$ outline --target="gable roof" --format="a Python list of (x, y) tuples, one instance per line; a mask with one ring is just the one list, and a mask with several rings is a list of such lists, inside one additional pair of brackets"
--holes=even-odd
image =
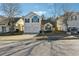
[(1, 22), (7, 18), (3, 16), (0, 16), (0, 22)]
[(42, 20), (41, 23), (43, 25), (47, 23), (51, 23), (53, 26), (55, 23), (55, 22), (47, 20)]
[(0, 25), (3, 24), (7, 24), (8, 22), (7, 17), (1, 16), (0, 17)]
[(21, 17), (17, 17), (15, 18), (14, 19), (15, 24), (20, 18)]
[[(6, 17), (2, 16), (0, 16), (0, 25), (3, 24), (4, 26), (4, 24), (8, 25), (9, 21), (10, 20)], [(15, 23), (21, 18), (24, 20), (22, 17), (15, 17), (14, 19), (14, 23)]]
[(34, 14), (39, 16), (43, 15), (38, 13), (40, 12), (32, 11), (29, 13), (27, 14)]
[(20, 19), (24, 19), (23, 20), (25, 19), (22, 17), (15, 17), (13, 18), (15, 23)]
[(27, 18), (30, 17), (34, 15), (36, 15), (40, 17), (40, 15), (32, 11), (33, 12), (31, 12), (24, 16)]

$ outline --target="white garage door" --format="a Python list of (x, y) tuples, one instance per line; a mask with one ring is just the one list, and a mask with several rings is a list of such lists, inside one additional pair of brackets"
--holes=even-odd
[(38, 24), (25, 24), (25, 25), (24, 29), (25, 27), (24, 32), (27, 33), (39, 33), (40, 29), (40, 25)]

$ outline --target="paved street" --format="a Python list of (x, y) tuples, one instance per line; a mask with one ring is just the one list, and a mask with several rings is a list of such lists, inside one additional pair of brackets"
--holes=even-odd
[[(78, 53), (79, 49), (79, 40), (73, 40), (75, 39), (71, 40), (58, 40), (54, 41), (56, 40), (49, 42), (46, 41), (39, 45), (34, 48), (31, 54), (32, 55), (37, 56), (35, 55), (46, 56), (73, 56), (71, 55), (75, 56), (79, 56), (79, 51)], [(39, 51), (40, 51), (40, 52), (39, 53)]]
[(31, 40), (17, 41), (0, 41), (0, 56), (73, 56), (71, 55), (79, 56), (79, 51), (78, 53), (79, 49), (79, 39), (75, 38), (77, 39), (71, 38), (73, 39), (65, 39), (67, 40), (64, 39), (63, 41), (62, 37), (59, 36), (59, 37), (48, 36), (48, 40)]

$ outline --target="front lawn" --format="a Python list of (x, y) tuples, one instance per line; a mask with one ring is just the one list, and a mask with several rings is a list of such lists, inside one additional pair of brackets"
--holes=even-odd
[(24, 33), (22, 32), (11, 32), (13, 33), (8, 32), (6, 33), (0, 33), (0, 36), (7, 36), (18, 35), (22, 35)]
[(43, 32), (45, 33), (40, 33), (36, 36), (61, 36), (59, 35), (64, 36), (68, 35), (64, 32)]

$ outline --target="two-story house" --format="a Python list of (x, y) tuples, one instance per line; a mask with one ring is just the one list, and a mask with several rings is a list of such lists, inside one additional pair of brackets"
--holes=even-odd
[(60, 16), (56, 18), (56, 25), (57, 31), (66, 31), (66, 26), (64, 22), (64, 16)]
[(68, 27), (74, 27), (79, 28), (79, 12), (73, 12), (70, 17), (69, 17), (67, 21)]
[[(3, 33), (10, 32), (9, 19), (7, 17), (1, 16), (0, 17), (0, 33)], [(19, 31), (24, 31), (24, 21), (23, 17), (15, 17), (14, 20), (14, 31), (18, 30)]]
[(9, 32), (9, 28), (8, 24), (9, 20), (7, 20), (7, 17), (1, 16), (0, 17), (0, 33), (2, 33)]
[(39, 33), (41, 29), (41, 20), (42, 20), (41, 16), (36, 13), (32, 12), (28, 13), (24, 18), (25, 18), (24, 25), (24, 33)]
[(56, 23), (57, 21), (57, 26), (58, 30), (63, 31), (67, 31), (67, 27), (70, 28), (74, 27), (79, 29), (79, 12), (68, 12), (68, 13), (72, 14), (68, 16), (67, 21), (67, 25), (69, 26), (66, 26), (65, 22), (64, 24), (65, 18), (65, 16), (62, 16), (58, 17)]

